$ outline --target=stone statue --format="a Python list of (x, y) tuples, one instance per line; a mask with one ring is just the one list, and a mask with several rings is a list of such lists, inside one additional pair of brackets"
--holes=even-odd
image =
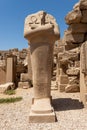
[(40, 11), (40, 12), (30, 15), (25, 19), (24, 32), (24, 37), (28, 40), (30, 47), (31, 55), (32, 73), (33, 77), (34, 95), (34, 100), (31, 109), (29, 119), (30, 122), (54, 122), (55, 120), (55, 116), (53, 108), (51, 105), (51, 96), (50, 92), (51, 82), (51, 72), (53, 56), (53, 49), (55, 41), (59, 39), (60, 35), (58, 25), (56, 24), (56, 20), (50, 15), (43, 11)]

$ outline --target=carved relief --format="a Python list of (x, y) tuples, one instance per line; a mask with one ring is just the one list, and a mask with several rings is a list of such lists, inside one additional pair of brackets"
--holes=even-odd
[(54, 17), (49, 14), (47, 14), (47, 13), (43, 11), (39, 11), (39, 12), (28, 16), (25, 20), (24, 35), (26, 38), (26, 34), (27, 35), (33, 32), (34, 33), (36, 33), (36, 31), (45, 30), (49, 30), (49, 29), (53, 32), (51, 34), (55, 33), (53, 34), (57, 35), (58, 39), (60, 35), (59, 30), (59, 28)]

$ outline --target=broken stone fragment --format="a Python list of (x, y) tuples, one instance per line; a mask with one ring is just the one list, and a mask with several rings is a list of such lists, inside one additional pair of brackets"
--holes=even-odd
[(21, 82), (24, 82), (29, 81), (28, 73), (22, 73), (20, 79)]
[(0, 87), (0, 93), (2, 93), (8, 90), (13, 89), (15, 88), (15, 84), (11, 82), (7, 82), (9, 83), (1, 84)]
[(82, 43), (84, 40), (84, 34), (82, 33), (70, 33), (67, 29), (67, 32), (66, 30), (64, 36), (65, 42), (70, 43)]
[(70, 67), (72, 68), (67, 69), (66, 73), (68, 74), (66, 75), (73, 76), (78, 76), (80, 73), (80, 69), (75, 67)]
[(77, 53), (65, 51), (64, 53), (59, 53), (58, 57), (60, 61), (61, 64), (66, 64), (64, 63), (68, 64), (70, 61), (68, 60), (73, 60), (71, 61), (75, 60), (73, 61), (78, 60), (78, 57), (79, 53)]
[(79, 23), (82, 17), (81, 11), (79, 10), (74, 10), (70, 12), (69, 12), (67, 16), (65, 18), (66, 23), (70, 25), (70, 24), (75, 23)]
[(87, 23), (87, 10), (82, 10), (82, 16), (83, 16), (81, 20), (82, 23)]
[(69, 83), (70, 85), (75, 84), (79, 84), (79, 80), (77, 76), (70, 76), (69, 79)]
[(18, 88), (20, 88), (27, 89), (31, 87), (29, 84), (29, 82), (19, 82), (18, 84)]
[(80, 2), (76, 3), (73, 7), (73, 10), (80, 10)]
[(71, 33), (86, 33), (87, 31), (87, 24), (77, 23), (79, 24), (71, 24), (68, 29)]
[(80, 9), (83, 10), (87, 9), (87, 0), (80, 0)]
[(66, 93), (79, 92), (80, 90), (79, 89), (79, 85), (75, 84), (71, 85), (69, 83), (66, 88), (65, 86), (65, 91)]

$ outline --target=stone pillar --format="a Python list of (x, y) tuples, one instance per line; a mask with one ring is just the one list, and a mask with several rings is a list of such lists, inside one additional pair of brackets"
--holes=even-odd
[(40, 11), (40, 12), (30, 15), (25, 19), (24, 36), (28, 41), (30, 45), (31, 55), (32, 70), (33, 76), (34, 95), (34, 100), (31, 109), (29, 118), (29, 122), (54, 122), (55, 120), (55, 116), (53, 108), (51, 104), (51, 96), (50, 92), (51, 86), (51, 72), (53, 52), (53, 48), (55, 41), (59, 39), (59, 31), (57, 23), (56, 25), (56, 20), (50, 15), (43, 11)]
[(7, 57), (6, 70), (6, 83), (9, 82), (17, 83), (16, 82), (16, 67), (17, 57), (13, 55), (11, 55)]
[(68, 81), (68, 77), (64, 72), (62, 68), (60, 68), (59, 71), (58, 84), (58, 91), (60, 92), (64, 92), (65, 90), (66, 85), (67, 87)]
[(83, 43), (81, 47), (80, 58), (80, 98), (84, 105), (85, 106), (87, 107), (87, 41)]
[(28, 72), (29, 80), (33, 81), (32, 80), (32, 70), (31, 59), (31, 55), (30, 48), (28, 48)]

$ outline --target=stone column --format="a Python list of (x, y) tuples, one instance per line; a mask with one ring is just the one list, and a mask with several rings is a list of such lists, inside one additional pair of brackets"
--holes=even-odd
[(13, 55), (11, 55), (7, 57), (6, 70), (6, 83), (9, 82), (17, 83), (16, 82), (16, 67), (17, 57)]
[(32, 70), (31, 61), (31, 57), (30, 48), (28, 48), (28, 72), (29, 80), (33, 81), (32, 80)]
[(51, 73), (53, 52), (53, 48), (55, 41), (59, 39), (59, 31), (57, 23), (56, 25), (56, 20), (50, 15), (43, 11), (38, 12), (38, 13), (30, 15), (25, 19), (24, 36), (28, 41), (30, 45), (31, 56), (31, 60), (33, 77), (34, 95), (34, 100), (31, 109), (29, 118), (29, 122), (54, 122), (55, 120), (55, 116), (53, 108), (51, 104), (51, 96), (50, 92), (51, 86)]
[(80, 58), (80, 98), (85, 107), (87, 107), (87, 41), (83, 43), (81, 47)]

